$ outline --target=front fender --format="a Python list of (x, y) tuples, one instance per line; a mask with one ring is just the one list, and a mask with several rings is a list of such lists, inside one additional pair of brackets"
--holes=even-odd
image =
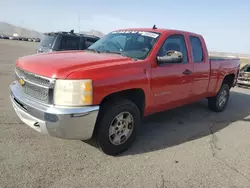
[(146, 69), (140, 68), (126, 68), (128, 69), (124, 69), (117, 71), (113, 71), (109, 72), (108, 76), (93, 80), (94, 94), (94, 99), (93, 103), (96, 104), (100, 104), (103, 99), (107, 96), (111, 94), (126, 90), (133, 89), (141, 89), (144, 91), (145, 95), (146, 105), (150, 103), (150, 86), (148, 74)]

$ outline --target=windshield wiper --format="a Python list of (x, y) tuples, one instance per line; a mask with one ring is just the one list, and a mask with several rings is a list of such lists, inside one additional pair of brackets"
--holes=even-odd
[(124, 54), (124, 53), (116, 51), (113, 51), (107, 50), (105, 52), (107, 53), (111, 53), (118, 54), (124, 57), (128, 57), (131, 58), (136, 61), (139, 59), (135, 58), (134, 58)]
[(124, 56), (122, 53), (122, 52), (115, 51), (105, 50), (106, 53), (111, 53), (118, 54)]
[(85, 49), (85, 51), (91, 51), (96, 53), (100, 53), (100, 51), (93, 49)]

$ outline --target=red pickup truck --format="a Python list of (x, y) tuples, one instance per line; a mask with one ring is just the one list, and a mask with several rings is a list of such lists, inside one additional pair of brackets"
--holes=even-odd
[(236, 85), (240, 63), (238, 59), (209, 58), (206, 45), (202, 36), (197, 34), (183, 31), (162, 29), (155, 28), (138, 28), (119, 30), (111, 32), (83, 51), (73, 51), (55, 52), (26, 56), (17, 60), (15, 70), (16, 79), (10, 86), (10, 97), (16, 113), (23, 122), (35, 130), (48, 135), (64, 139), (87, 140), (94, 137), (98, 146), (103, 152), (109, 155), (116, 155), (128, 149), (134, 141), (140, 126), (142, 118), (151, 114), (180, 106), (207, 98), (209, 108), (217, 112), (223, 111), (227, 105), (229, 97), (230, 89)]

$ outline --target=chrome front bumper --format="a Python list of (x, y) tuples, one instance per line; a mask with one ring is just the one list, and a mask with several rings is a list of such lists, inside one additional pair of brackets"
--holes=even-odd
[(13, 82), (10, 86), (10, 96), (13, 107), (15, 111), (18, 116), (24, 123), (40, 133), (49, 135), (55, 137), (65, 139), (83, 140), (87, 140), (92, 137), (97, 117), (99, 110), (99, 106), (79, 107), (59, 107), (52, 105), (46, 105), (35, 101), (30, 98), (21, 92), (19, 87), (21, 87), (17, 82)]

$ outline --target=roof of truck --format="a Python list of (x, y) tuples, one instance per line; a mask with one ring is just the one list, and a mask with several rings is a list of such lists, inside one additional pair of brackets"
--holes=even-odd
[(192, 32), (181, 30), (177, 30), (162, 28), (154, 28), (156, 29), (152, 28), (128, 28), (124, 29), (119, 29), (115, 31), (139, 31), (154, 32), (160, 33), (171, 32), (175, 32), (173, 31), (179, 32), (184, 34), (185, 33), (193, 35), (200, 35), (200, 34)]

